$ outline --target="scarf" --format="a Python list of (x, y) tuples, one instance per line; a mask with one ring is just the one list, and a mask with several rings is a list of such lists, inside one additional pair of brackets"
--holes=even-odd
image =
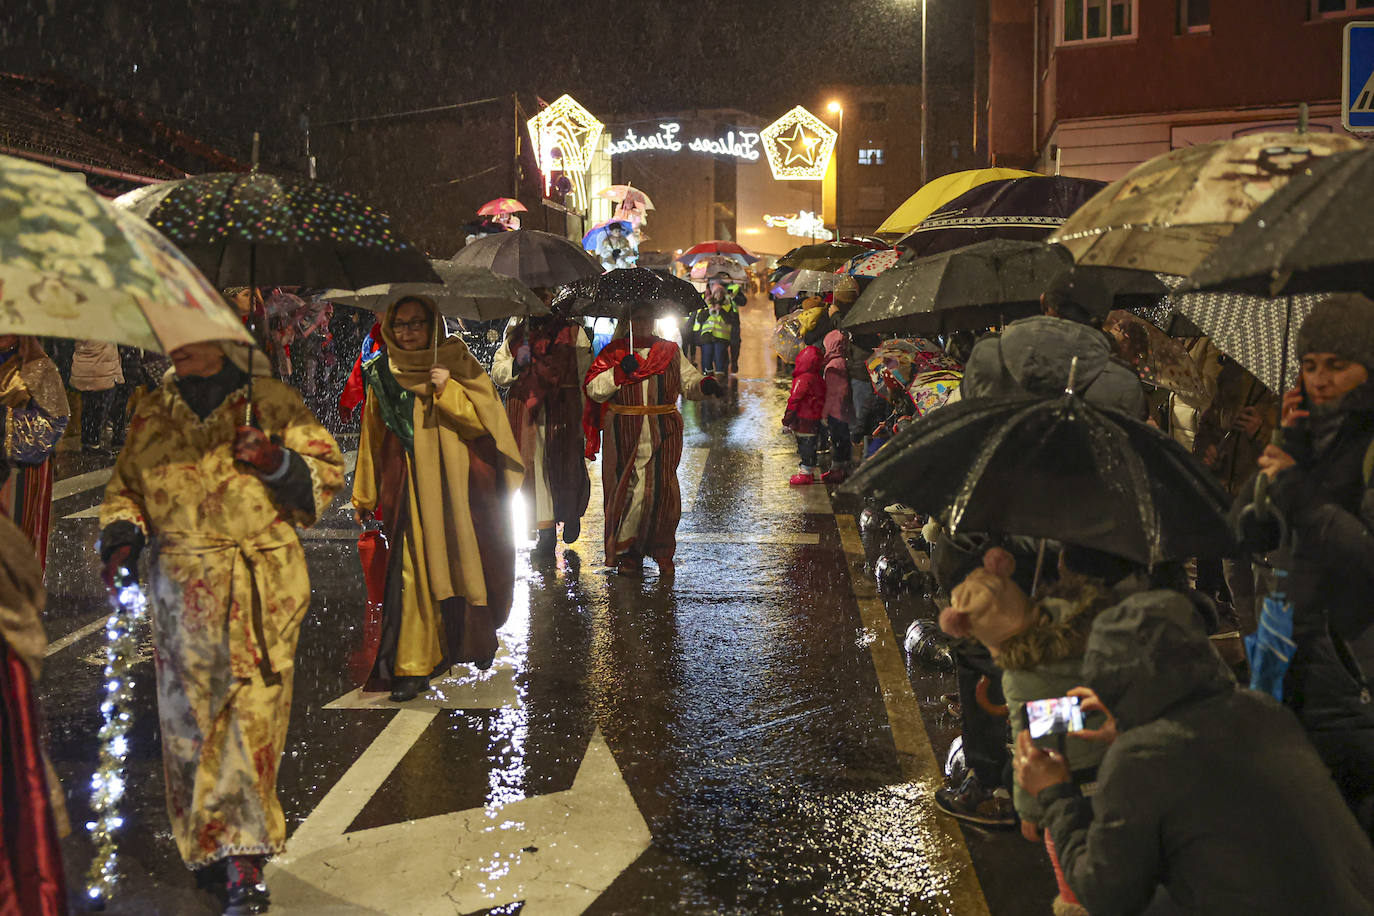
[(211, 376), (174, 376), (175, 385), (182, 398), (195, 414), (202, 420), (206, 419), (231, 393), (244, 386), (248, 380), (248, 374), (229, 359), (225, 359), (221, 369)]
[[(677, 356), (679, 348), (673, 342), (655, 337), (640, 337), (637, 343), (648, 342), (649, 353), (642, 359), (635, 373), (627, 375), (620, 366), (621, 360), (630, 353), (629, 337), (620, 337), (607, 344), (592, 363), (583, 382), (584, 393), (591, 380), (605, 371), (614, 371), (617, 385), (641, 382), (666, 370)], [(589, 459), (595, 459), (600, 449), (600, 433), (604, 424), (605, 404), (594, 400), (588, 396), (585, 400), (583, 423), (586, 446), (585, 456)]]

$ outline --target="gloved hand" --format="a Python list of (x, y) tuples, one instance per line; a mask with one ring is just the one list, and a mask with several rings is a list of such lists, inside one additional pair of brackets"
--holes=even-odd
[(724, 389), (720, 383), (714, 376), (708, 375), (703, 378), (701, 384), (701, 389), (704, 394), (710, 397), (721, 397), (725, 393)]
[(239, 426), (236, 430), (236, 435), (233, 450), (235, 460), (245, 463), (261, 474), (268, 475), (275, 473), (281, 468), (284, 452), (280, 445), (272, 441), (260, 430), (247, 426)]
[(635, 354), (629, 352), (620, 362), (620, 367), (623, 372), (628, 375), (632, 375), (637, 372), (640, 366), (640, 361)]
[(137, 557), (133, 545), (126, 544), (113, 549), (103, 563), (101, 578), (111, 596), (117, 593), (121, 583), (123, 569), (132, 572), (136, 569)]

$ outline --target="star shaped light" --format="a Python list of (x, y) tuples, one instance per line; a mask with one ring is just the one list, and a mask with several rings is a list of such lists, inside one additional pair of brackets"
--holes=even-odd
[(553, 172), (562, 172), (569, 176), (577, 209), (585, 209), (588, 204), (584, 178), (604, 128), (603, 124), (569, 95), (564, 94), (529, 120), (526, 126), (534, 143), (539, 166), (544, 178), (546, 195), (550, 192)]
[(820, 180), (824, 178), (837, 138), (837, 133), (817, 117), (801, 106), (797, 106), (759, 133), (775, 180)]

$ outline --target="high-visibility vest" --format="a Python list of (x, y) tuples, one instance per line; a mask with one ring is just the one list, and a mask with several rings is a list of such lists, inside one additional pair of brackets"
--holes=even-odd
[(728, 341), (731, 337), (731, 330), (722, 313), (712, 313), (709, 308), (698, 311), (694, 326), (694, 330), (699, 337), (709, 336)]

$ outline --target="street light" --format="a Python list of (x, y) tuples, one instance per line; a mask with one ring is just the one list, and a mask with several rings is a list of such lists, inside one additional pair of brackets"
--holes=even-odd
[(843, 120), (844, 110), (840, 100), (830, 100), (827, 105), (827, 111), (838, 118), (835, 152), (835, 164), (836, 168), (835, 183), (835, 198), (836, 238), (842, 237), (840, 214), (841, 210), (840, 183), (840, 173), (844, 159), (843, 150)]

